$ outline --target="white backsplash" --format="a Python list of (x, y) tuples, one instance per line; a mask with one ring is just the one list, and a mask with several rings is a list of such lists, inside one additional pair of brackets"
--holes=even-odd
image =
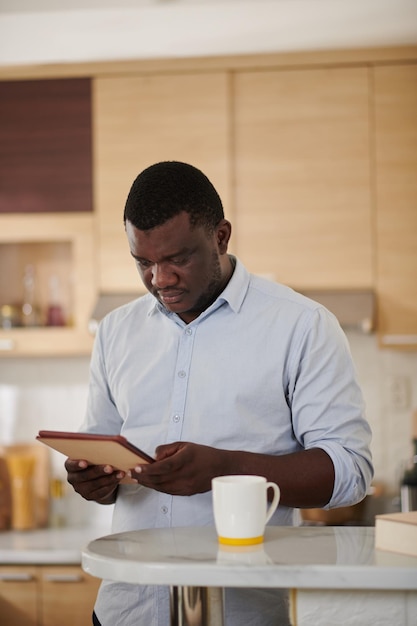
[[(398, 491), (398, 486), (406, 462), (410, 459), (412, 452), (412, 412), (417, 409), (417, 352), (404, 352), (388, 349), (379, 350), (375, 335), (366, 336), (359, 333), (349, 332), (347, 334), (356, 366), (359, 380), (363, 390), (366, 404), (366, 414), (373, 432), (372, 450), (375, 470), (375, 481), (382, 482), (391, 491)], [(398, 380), (405, 388), (404, 404), (399, 403), (400, 398), (394, 397), (393, 388)]]
[[(86, 404), (89, 366), (89, 358), (53, 359), (0, 359), (0, 444), (8, 444), (16, 442), (32, 442), (40, 429), (77, 430), (83, 418)], [(375, 335), (347, 332), (365, 398), (368, 418), (373, 432), (372, 448), (375, 468), (375, 481), (384, 483), (389, 490), (396, 493), (404, 463), (411, 454), (411, 417), (413, 410), (417, 408), (417, 352), (412, 353), (378, 349)], [(112, 507), (104, 507), (84, 501), (67, 488), (67, 506), (69, 523), (81, 523), (86, 521), (105, 526), (110, 524)], [(54, 476), (66, 479), (62, 455), (51, 450), (51, 465)], [(402, 400), (394, 395), (392, 385), (399, 380), (405, 389), (404, 406), (398, 406)]]
[[(89, 358), (69, 358), (67, 359), (22, 359), (0, 360), (0, 444), (7, 445), (14, 443), (33, 443), (39, 430), (43, 429), (66, 430), (70, 431), (77, 430), (84, 416), (88, 389)], [(68, 525), (92, 525), (110, 531), (113, 506), (101, 506), (93, 502), (88, 502), (79, 497), (66, 482), (66, 472), (63, 464), (66, 457), (50, 449), (51, 471), (52, 477), (62, 479), (65, 485), (65, 512)]]

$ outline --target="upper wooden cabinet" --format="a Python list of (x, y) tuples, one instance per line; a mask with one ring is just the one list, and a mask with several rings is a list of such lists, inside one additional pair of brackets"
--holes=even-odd
[(31, 213), (92, 211), (91, 101), (89, 78), (0, 81), (0, 213)]
[(377, 254), (378, 330), (382, 346), (417, 345), (417, 64), (377, 67), (373, 70), (375, 91), (375, 155), (377, 218), (376, 222)]
[(98, 219), (99, 241), (99, 287), (102, 292), (135, 292), (143, 289), (134, 263), (130, 255), (123, 225), (123, 210), (130, 187), (138, 174), (149, 165), (164, 160), (178, 160), (187, 162), (198, 167), (210, 178), (222, 197), (226, 210), (230, 216), (230, 150), (229, 91), (227, 74), (222, 72), (135, 76), (95, 79), (93, 87), (95, 177), (95, 203)]
[(89, 78), (0, 81), (0, 268), (0, 356), (37, 356), (90, 354), (93, 338), (88, 331), (88, 321), (95, 297), (95, 258), (92, 183), (91, 99)]
[(237, 252), (252, 272), (273, 276), (277, 280), (299, 289), (314, 288), (369, 288), (373, 285), (371, 190), (369, 145), (369, 78), (367, 68), (332, 68), (296, 70), (291, 69), (236, 72), (234, 84), (234, 112), (236, 208), (237, 218), (236, 230)]
[[(233, 224), (231, 247), (253, 273), (264, 274), (300, 290), (375, 290), (378, 304), (377, 326), (381, 346), (417, 346), (417, 48), (400, 49), (362, 50), (193, 59), (153, 60), (0, 70), (0, 214), (0, 267), (7, 268), (0, 277), (0, 305), (20, 302), (23, 272), (28, 264), (36, 263), (43, 277), (42, 307), (47, 306), (47, 276), (58, 273), (65, 288), (64, 301), (70, 325), (59, 328), (16, 328), (0, 330), (0, 355), (88, 354), (93, 340), (88, 334), (87, 323), (98, 294), (140, 293), (144, 291), (125, 237), (123, 219), (125, 201), (134, 179), (145, 167), (162, 160), (183, 160), (200, 168), (210, 178), (222, 197), (226, 214)], [(35, 139), (40, 128), (45, 143), (38, 153)], [(28, 93), (37, 105), (27, 107)]]

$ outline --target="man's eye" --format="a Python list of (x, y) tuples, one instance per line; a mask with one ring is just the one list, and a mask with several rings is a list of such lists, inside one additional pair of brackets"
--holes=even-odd
[(151, 266), (151, 262), (146, 260), (136, 259), (136, 263), (142, 268), (145, 269)]
[(171, 263), (175, 265), (184, 265), (189, 259), (188, 255), (183, 257), (179, 257), (171, 259)]

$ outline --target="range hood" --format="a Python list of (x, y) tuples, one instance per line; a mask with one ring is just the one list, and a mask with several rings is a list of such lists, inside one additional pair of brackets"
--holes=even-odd
[(372, 290), (368, 290), (340, 289), (342, 290), (307, 290), (301, 291), (304, 295), (323, 305), (333, 313), (337, 317), (339, 322), (344, 329), (354, 329), (368, 334), (374, 331), (375, 327), (375, 295)]
[(90, 318), (88, 324), (88, 329), (91, 334), (95, 334), (99, 323), (105, 316), (109, 312), (121, 306), (130, 302), (143, 295), (146, 293), (142, 291), (140, 292), (105, 293), (100, 293), (98, 297)]
[[(336, 290), (304, 290), (300, 292), (306, 296), (322, 304), (335, 314), (343, 328), (358, 330), (364, 333), (371, 333), (375, 327), (375, 293), (371, 290), (362, 290), (346, 289)], [(114, 309), (127, 303), (141, 296), (144, 292), (105, 293), (100, 293), (88, 324), (89, 332), (95, 334), (98, 324), (105, 315)]]

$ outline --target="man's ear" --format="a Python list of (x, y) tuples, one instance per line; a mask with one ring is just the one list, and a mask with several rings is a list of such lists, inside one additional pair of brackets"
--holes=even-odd
[(231, 225), (229, 221), (223, 219), (219, 224), (216, 229), (217, 241), (218, 247), (221, 254), (225, 254), (227, 251), (228, 245), (231, 235)]

